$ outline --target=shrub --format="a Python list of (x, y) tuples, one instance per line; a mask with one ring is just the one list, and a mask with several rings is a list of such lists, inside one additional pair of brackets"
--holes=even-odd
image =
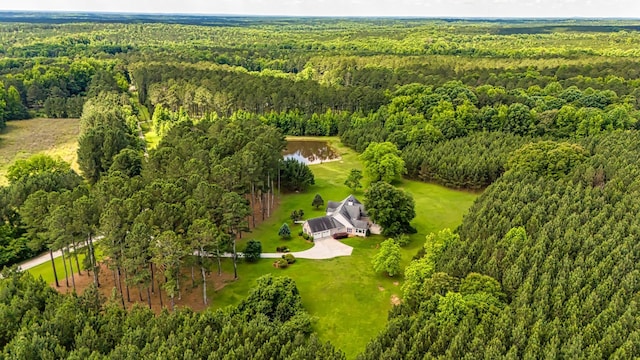
[(300, 221), (304, 216), (304, 211), (301, 209), (297, 210), (295, 210), (291, 213), (290, 217), (293, 222)]
[(305, 233), (304, 232), (302, 236), (304, 240), (309, 240), (309, 235)]
[(395, 242), (400, 246), (403, 247), (407, 245), (411, 242), (411, 240), (408, 235), (403, 234), (401, 235), (400, 235), (395, 238)]
[(248, 241), (246, 246), (243, 252), (245, 260), (251, 263), (256, 262), (260, 259), (262, 251), (262, 246), (260, 242), (261, 241), (253, 240), (253, 239)]
[(273, 264), (274, 267), (282, 269), (286, 268), (290, 265), (289, 264), (286, 260), (282, 259), (277, 259)]
[(288, 264), (292, 264), (295, 263), (296, 259), (294, 255), (292, 254), (284, 254), (286, 255), (282, 255), (282, 259), (286, 261)]
[(298, 233), (298, 237), (299, 236), (305, 237), (303, 236), (306, 235), (303, 231), (304, 230), (300, 230)]
[(289, 248), (285, 246), (280, 246), (276, 248), (276, 252), (280, 252), (287, 253), (291, 250), (287, 249)]
[(278, 234), (281, 238), (287, 240), (291, 238), (291, 232), (289, 227), (287, 223), (283, 223), (283, 224), (280, 228)]

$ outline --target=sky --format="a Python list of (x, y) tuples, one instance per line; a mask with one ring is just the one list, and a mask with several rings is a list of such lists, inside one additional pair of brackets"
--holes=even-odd
[(512, 17), (599, 17), (640, 18), (640, 0), (312, 0), (165, 0), (0, 0), (0, 10), (73, 11), (122, 12), (147, 13), (180, 13), (250, 15), (326, 16), (405, 16), (428, 17), (489, 17), (493, 18)]

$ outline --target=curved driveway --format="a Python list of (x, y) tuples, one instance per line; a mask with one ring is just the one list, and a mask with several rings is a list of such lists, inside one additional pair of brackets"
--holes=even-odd
[[(330, 238), (316, 239), (314, 242), (314, 246), (310, 249), (298, 252), (291, 252), (296, 258), (305, 259), (330, 259), (343, 256), (349, 256), (352, 254), (353, 248), (339, 241), (329, 237)], [(280, 258), (284, 253), (262, 253), (261, 258)]]

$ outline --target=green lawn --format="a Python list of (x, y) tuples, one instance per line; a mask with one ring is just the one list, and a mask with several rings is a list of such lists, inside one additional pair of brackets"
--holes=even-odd
[[(55, 280), (52, 268), (51, 262), (47, 260), (47, 262), (32, 268), (28, 270), (35, 278), (42, 277), (48, 284), (53, 284)], [(64, 283), (65, 278), (62, 257), (59, 257), (54, 259), (56, 269), (58, 278), (60, 284)], [(77, 256), (81, 266), (83, 261), (86, 255), (82, 253)], [(76, 264), (74, 258), (73, 265), (74, 273), (77, 273)], [(67, 259), (67, 271), (70, 271), (69, 266), (69, 262)], [(69, 273), (69, 280), (71, 283), (71, 278)], [(85, 274), (84, 270), (82, 274)]]
[[(48, 284), (53, 284), (55, 280), (51, 263), (52, 262), (48, 261), (26, 271), (30, 272), (37, 279), (40, 275)], [(54, 260), (58, 277), (60, 283), (64, 282), (64, 269), (62, 259), (62, 257), (56, 257)], [(99, 243), (94, 243), (95, 247), (95, 255), (98, 261), (102, 261), (103, 257), (103, 253)], [(79, 249), (78, 259), (82, 268), (83, 262), (87, 254)], [(77, 273), (76, 263), (74, 258), (73, 264), (74, 273)], [(67, 271), (70, 271), (69, 263), (67, 259)], [(85, 274), (85, 270), (83, 270), (83, 274)], [(70, 272), (69, 274), (69, 280), (70, 278)]]
[[(314, 318), (314, 329), (323, 340), (331, 342), (346, 353), (348, 358), (353, 358), (364, 349), (366, 343), (384, 327), (393, 295), (401, 296), (402, 277), (391, 278), (373, 273), (370, 262), (376, 251), (376, 245), (385, 238), (378, 235), (364, 239), (352, 238), (344, 241), (354, 248), (352, 256), (327, 260), (299, 260), (288, 269), (275, 269), (269, 259), (263, 259), (257, 264), (239, 264), (239, 280), (212, 294), (213, 307), (221, 307), (234, 304), (241, 300), (254, 285), (255, 279), (263, 274), (270, 273), (290, 276), (295, 280), (301, 294), (305, 308)], [(350, 191), (343, 183), (351, 168), (362, 168), (357, 153), (341, 144), (337, 138), (308, 138), (315, 140), (328, 140), (341, 155), (341, 160), (311, 166), (317, 183), (305, 193), (282, 195), (280, 206), (272, 218), (262, 224), (249, 236), (261, 240), (263, 244), (263, 251), (270, 252), (277, 244), (286, 243), (277, 237), (277, 231), (282, 222), (287, 220), (292, 210), (302, 208), (306, 218), (323, 215), (323, 209), (316, 211), (310, 205), (315, 194), (319, 192), (325, 201), (331, 200), (338, 201), (349, 195)], [(432, 184), (403, 180), (398, 185), (413, 194), (416, 204), (417, 216), (413, 223), (419, 232), (412, 236), (412, 243), (403, 250), (403, 266), (407, 264), (423, 244), (427, 233), (447, 227), (453, 228), (461, 223), (463, 215), (475, 200), (477, 194), (453, 190)], [(293, 252), (310, 246), (298, 238), (288, 241)], [(225, 261), (224, 266), (227, 271), (232, 271), (231, 261)], [(354, 195), (362, 200), (364, 192), (360, 191)], [(295, 236), (299, 227), (292, 227)]]

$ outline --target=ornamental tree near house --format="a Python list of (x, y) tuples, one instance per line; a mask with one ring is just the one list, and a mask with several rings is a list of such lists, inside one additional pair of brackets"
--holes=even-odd
[(278, 234), (282, 240), (287, 240), (291, 238), (291, 231), (287, 223), (283, 223), (283, 224), (280, 228)]
[(312, 206), (317, 210), (322, 206), (324, 205), (324, 200), (321, 196), (320, 194), (316, 194), (312, 202)]
[(372, 221), (382, 227), (384, 235), (390, 236), (394, 236), (405, 233), (414, 233), (415, 229), (410, 224), (411, 220), (415, 217), (415, 202), (410, 194), (387, 183), (383, 182), (377, 182), (370, 186), (366, 194), (364, 204)]
[(304, 211), (301, 209), (297, 210), (295, 210), (291, 213), (290, 217), (293, 222), (300, 221), (304, 216)]

